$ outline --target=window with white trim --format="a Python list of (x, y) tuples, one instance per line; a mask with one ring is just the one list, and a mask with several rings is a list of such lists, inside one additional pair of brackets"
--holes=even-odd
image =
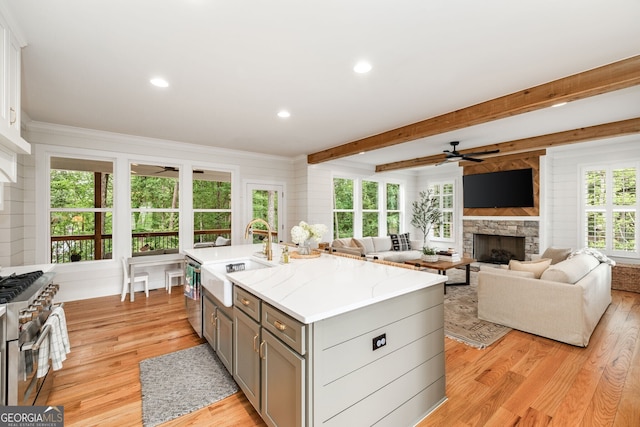
[(373, 236), (379, 236), (379, 225), (380, 211), (379, 182), (363, 180), (361, 184), (362, 226), (362, 237)]
[(429, 185), (429, 189), (432, 193), (432, 196), (435, 200), (437, 205), (442, 213), (442, 218), (440, 224), (434, 224), (431, 231), (432, 236), (430, 240), (441, 241), (453, 241), (454, 231), (454, 199), (454, 185), (453, 181), (447, 181), (445, 182), (437, 182)]
[(402, 184), (356, 178), (346, 178), (334, 177), (333, 182), (333, 238), (379, 236), (401, 232), (402, 205), (401, 198)]
[(640, 250), (637, 243), (639, 234), (636, 224), (640, 209), (637, 184), (640, 165), (636, 162), (624, 165), (618, 164), (593, 167), (584, 167), (582, 175), (583, 200), (582, 237), (583, 246), (599, 250), (609, 255), (633, 257), (640, 255)]
[(86, 159), (54, 156), (50, 158), (49, 183), (50, 194), (49, 215), (50, 261), (57, 264), (80, 261), (105, 259), (111, 257), (113, 242), (113, 172), (114, 166), (113, 161), (101, 159)]

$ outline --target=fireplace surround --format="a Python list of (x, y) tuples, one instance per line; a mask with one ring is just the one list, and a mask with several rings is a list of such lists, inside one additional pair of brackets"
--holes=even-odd
[[(496, 254), (496, 257), (507, 257), (506, 251), (513, 253), (515, 259), (524, 260), (531, 260), (533, 255), (539, 253), (539, 221), (478, 219), (464, 219), (463, 224), (463, 252), (465, 257), (472, 257), (481, 262), (508, 263), (508, 259), (497, 261), (480, 259), (486, 255), (491, 258), (491, 249), (498, 250), (502, 249), (506, 252)], [(481, 244), (480, 251), (476, 250), (476, 235), (482, 235), (488, 243)], [(488, 256), (486, 253), (486, 246), (491, 246), (488, 250)], [(506, 245), (501, 249), (500, 244)], [(513, 237), (518, 239), (509, 239)]]

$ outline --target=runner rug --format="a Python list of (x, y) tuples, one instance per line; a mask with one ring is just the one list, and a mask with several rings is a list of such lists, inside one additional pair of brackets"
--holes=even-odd
[(187, 414), (223, 399), (238, 391), (237, 385), (208, 344), (202, 344), (198, 346), (161, 356), (140, 361), (140, 375), (142, 394), (142, 404), (143, 426), (152, 427)]
[[(448, 286), (444, 298), (445, 336), (476, 348), (483, 349), (496, 342), (507, 334), (512, 328), (478, 319), (477, 314), (477, 273), (471, 273), (471, 286)], [(464, 270), (453, 269), (446, 272), (450, 282), (464, 282)]]

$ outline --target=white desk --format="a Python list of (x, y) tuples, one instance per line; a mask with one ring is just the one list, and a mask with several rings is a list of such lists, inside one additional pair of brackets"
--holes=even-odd
[(180, 263), (183, 269), (184, 267), (185, 259), (184, 254), (178, 253), (172, 253), (174, 254), (150, 255), (146, 255), (133, 257), (129, 257), (127, 261), (129, 266), (130, 290), (130, 301), (134, 302), (134, 285), (133, 287), (136, 267), (145, 267), (162, 265)]

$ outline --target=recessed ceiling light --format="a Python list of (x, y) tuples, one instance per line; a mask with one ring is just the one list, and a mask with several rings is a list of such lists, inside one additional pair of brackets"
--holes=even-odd
[(562, 102), (552, 105), (552, 107), (558, 107), (563, 106), (567, 104), (567, 102)]
[(157, 87), (164, 88), (168, 87), (169, 85), (169, 83), (165, 80), (161, 78), (152, 78), (150, 81), (151, 84)]
[(353, 67), (354, 72), (362, 74), (365, 73), (369, 72), (372, 68), (371, 64), (365, 61), (360, 61)]
[(282, 110), (277, 113), (278, 117), (282, 118), (286, 118), (290, 117), (290, 113), (289, 112), (285, 110)]

